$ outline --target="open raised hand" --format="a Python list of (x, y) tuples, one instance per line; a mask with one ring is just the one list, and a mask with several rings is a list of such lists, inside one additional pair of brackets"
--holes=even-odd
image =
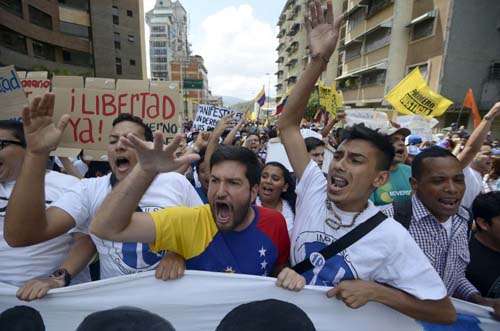
[(157, 173), (174, 171), (187, 164), (189, 164), (199, 159), (199, 155), (195, 154), (188, 154), (179, 158), (175, 158), (175, 152), (182, 138), (182, 135), (177, 135), (172, 142), (165, 146), (163, 143), (163, 134), (160, 132), (155, 132), (153, 142), (144, 141), (133, 134), (130, 134), (125, 137), (121, 136), (120, 140), (124, 145), (135, 150), (138, 156), (139, 164), (143, 171), (150, 173)]
[(46, 154), (56, 149), (60, 141), (64, 130), (69, 122), (70, 116), (66, 115), (62, 116), (57, 125), (54, 123), (53, 118), (55, 99), (55, 95), (51, 93), (47, 93), (42, 97), (36, 97), (29, 106), (24, 108), (22, 114), (24, 131), (26, 138), (27, 146), (27, 150), (32, 153), (39, 154)]
[(322, 58), (326, 63), (329, 59), (335, 50), (338, 41), (341, 23), (344, 19), (341, 17), (334, 19), (332, 0), (327, 1), (327, 11), (325, 16), (320, 0), (309, 1), (309, 13), (305, 21), (309, 47), (312, 58)]

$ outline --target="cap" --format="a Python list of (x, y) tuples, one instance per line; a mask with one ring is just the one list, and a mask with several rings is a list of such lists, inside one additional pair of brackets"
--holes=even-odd
[(381, 133), (385, 134), (386, 135), (391, 136), (397, 133), (401, 134), (406, 137), (407, 135), (408, 137), (411, 133), (411, 131), (407, 128), (402, 127), (400, 128), (391, 127), (389, 128), (381, 129)]
[(414, 134), (410, 134), (412, 135), (407, 136), (406, 141), (406, 145), (416, 145), (422, 143), (422, 138), (418, 135)]

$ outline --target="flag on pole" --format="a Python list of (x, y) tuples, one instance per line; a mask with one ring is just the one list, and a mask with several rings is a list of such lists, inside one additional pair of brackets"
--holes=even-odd
[(476, 103), (475, 100), (473, 92), (471, 88), (469, 88), (463, 103), (463, 107), (465, 108), (469, 108), (471, 110), (474, 126), (475, 129), (479, 125), (481, 121), (481, 117)]
[(257, 104), (261, 107), (265, 104), (266, 98), (265, 89), (263, 86), (262, 89), (254, 99)]
[(398, 112), (407, 115), (421, 115), (427, 117), (440, 117), (451, 106), (453, 102), (446, 98), (431, 90), (422, 76), (418, 67), (417, 67), (391, 90), (385, 98)]
[(323, 109), (327, 111), (330, 115), (336, 116), (337, 110), (342, 107), (343, 103), (343, 97), (340, 91), (336, 91), (335, 85), (330, 86), (326, 86), (321, 80), (318, 86), (318, 90), (319, 102)]

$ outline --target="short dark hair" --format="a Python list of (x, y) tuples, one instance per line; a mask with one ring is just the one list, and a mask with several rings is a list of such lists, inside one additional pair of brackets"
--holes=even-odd
[(128, 113), (123, 113), (117, 116), (113, 121), (112, 124), (113, 127), (122, 122), (132, 122), (137, 124), (143, 128), (144, 130), (145, 141), (153, 141), (153, 134), (151, 128), (147, 125), (144, 122), (140, 117), (132, 115)]
[(260, 182), (261, 170), (261, 166), (259, 161), (255, 153), (253, 153), (250, 149), (243, 147), (227, 145), (220, 145), (216, 150), (212, 156), (210, 160), (210, 170), (212, 170), (213, 166), (222, 162), (227, 161), (236, 161), (241, 163), (245, 165), (246, 169), (245, 175), (249, 182), (251, 187), (252, 187)]
[(325, 143), (321, 140), (317, 138), (313, 137), (308, 137), (304, 139), (304, 140), (306, 147), (308, 153), (317, 148), (325, 146)]
[[(500, 191), (495, 191), (484, 194), (481, 194), (476, 197), (473, 203), (472, 207), (472, 211), (475, 219), (480, 218), (484, 219), (487, 223), (491, 225), (493, 218), (500, 216)], [(480, 230), (480, 226), (476, 228)]]
[(432, 146), (421, 151), (414, 159), (411, 167), (412, 173), (412, 177), (416, 179), (420, 179), (422, 175), (423, 169), (423, 161), (428, 158), (449, 157), (456, 159), (456, 156), (452, 154), (450, 150), (437, 146)]
[(383, 134), (375, 130), (370, 129), (362, 124), (356, 124), (344, 130), (342, 133), (341, 143), (345, 141), (354, 140), (363, 140), (369, 142), (382, 153), (378, 153), (378, 166), (379, 170), (389, 170), (394, 158), (395, 154), (395, 150), (393, 145), (390, 140), (389, 136)]
[(19, 331), (23, 330), (36, 331), (45, 331), (45, 327), (43, 319), (39, 311), (31, 307), (25, 306), (16, 306), (3, 311), (0, 315), (0, 330), (6, 330)]
[(16, 139), (20, 141), (23, 147), (26, 147), (26, 142), (24, 133), (23, 129), (23, 125), (20, 121), (14, 120), (0, 120), (0, 129), (3, 129), (11, 132), (11, 133)]

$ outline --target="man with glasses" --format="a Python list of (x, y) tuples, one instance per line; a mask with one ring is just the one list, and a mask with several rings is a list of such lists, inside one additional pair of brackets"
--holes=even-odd
[[(6, 209), (11, 193), (17, 179), (25, 157), (25, 149), (26, 145), (22, 125), (19, 121), (3, 120), (0, 124), (0, 253), (0, 265), (4, 266), (0, 271), (0, 281), (11, 285), (20, 286), (34, 278), (50, 276), (61, 265), (71, 270), (76, 276), (82, 269), (76, 270), (62, 263), (70, 253), (76, 251), (85, 251), (86, 247), (92, 244), (89, 236), (78, 233), (64, 233), (51, 240), (36, 245), (20, 248), (12, 248), (6, 243), (3, 233), (3, 228)], [(63, 194), (66, 189), (76, 184), (79, 180), (74, 177), (48, 170), (45, 175), (45, 206), (49, 205)], [(90, 280), (87, 272), (81, 274), (75, 282)], [(53, 282), (65, 281), (57, 278), (57, 273), (49, 280)]]

